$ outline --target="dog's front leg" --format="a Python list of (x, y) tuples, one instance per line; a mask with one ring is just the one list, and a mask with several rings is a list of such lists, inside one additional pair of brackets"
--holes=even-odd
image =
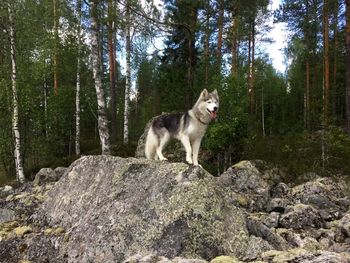
[(193, 141), (192, 145), (193, 155), (193, 164), (196, 166), (200, 165), (198, 163), (198, 155), (201, 142), (201, 138), (199, 139), (195, 139), (197, 140)]
[(194, 163), (192, 161), (192, 150), (189, 137), (187, 136), (182, 136), (180, 140), (184, 147), (186, 151), (186, 161), (190, 164)]

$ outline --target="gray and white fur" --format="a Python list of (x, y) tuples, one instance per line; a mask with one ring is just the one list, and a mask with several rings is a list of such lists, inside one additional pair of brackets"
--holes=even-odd
[(175, 138), (181, 141), (186, 151), (186, 161), (190, 164), (198, 165), (198, 155), (201, 141), (209, 124), (212, 120), (216, 119), (219, 106), (219, 99), (217, 89), (210, 93), (204, 88), (192, 109), (184, 113), (165, 114), (160, 116), (153, 121), (148, 132), (146, 140), (145, 151), (146, 158), (158, 160), (167, 160), (162, 153), (163, 150), (170, 138)]

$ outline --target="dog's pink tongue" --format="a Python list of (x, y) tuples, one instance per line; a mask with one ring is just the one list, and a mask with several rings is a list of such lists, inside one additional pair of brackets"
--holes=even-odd
[(213, 111), (209, 114), (211, 114), (211, 118), (214, 119), (218, 118), (217, 117), (217, 112), (215, 111)]

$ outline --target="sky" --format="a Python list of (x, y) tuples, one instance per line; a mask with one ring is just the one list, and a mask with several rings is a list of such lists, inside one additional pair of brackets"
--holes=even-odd
[[(271, 15), (269, 23), (272, 29), (266, 37), (267, 37), (273, 40), (273, 44), (261, 44), (261, 48), (266, 50), (266, 52), (269, 56), (275, 69), (281, 73), (285, 73), (286, 69), (286, 63), (285, 65), (283, 50), (286, 45), (287, 41), (287, 33), (285, 25), (282, 23), (273, 24), (273, 16)], [(282, 2), (282, 0), (270, 0), (270, 4), (269, 9), (272, 11), (276, 10)], [(163, 39), (158, 39), (154, 42), (158, 49), (163, 49)], [(154, 0), (154, 3), (160, 7), (162, 6), (162, 0)], [(121, 55), (121, 61), (123, 66), (125, 63), (125, 59), (124, 55)], [(152, 53), (154, 48), (150, 47), (149, 53)], [(125, 67), (121, 70), (124, 71)]]
[[(273, 24), (272, 19), (273, 21), (273, 17), (271, 17), (271, 21), (270, 21), (272, 28), (271, 32), (267, 35), (275, 41), (273, 43), (266, 46), (266, 51), (269, 55), (272, 60), (273, 65), (276, 69), (282, 73), (284, 73), (286, 69), (286, 65), (284, 62), (283, 48), (286, 46), (287, 40), (287, 32), (284, 24), (282, 23)], [(271, 3), (270, 8), (271, 10), (275, 10), (278, 8), (282, 1), (280, 0), (272, 0)]]

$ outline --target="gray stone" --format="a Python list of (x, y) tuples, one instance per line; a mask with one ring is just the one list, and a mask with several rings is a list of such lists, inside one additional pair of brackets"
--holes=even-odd
[(349, 208), (349, 203), (345, 197), (343, 192), (339, 185), (330, 178), (320, 178), (316, 180), (299, 185), (293, 188), (292, 191), (293, 202), (296, 203), (300, 202), (301, 203), (311, 205), (318, 210), (322, 218), (326, 221), (331, 221), (340, 218)]
[(301, 262), (310, 263), (350, 263), (350, 256), (347, 254), (342, 254), (326, 251), (319, 250), (314, 252), (299, 248), (295, 248), (297, 249), (293, 249), (286, 251), (268, 251), (263, 253), (262, 258), (265, 262), (284, 263), (282, 262), (295, 263), (303, 263)]
[(282, 214), (279, 221), (279, 225), (284, 228), (300, 229), (315, 228), (320, 228), (325, 226), (325, 223), (319, 213), (316, 209), (309, 205), (297, 204), (292, 206), (288, 206), (284, 214)]
[(5, 222), (15, 220), (15, 212), (13, 210), (5, 208), (0, 208), (0, 224)]
[(270, 191), (272, 199), (273, 198), (290, 198), (291, 192), (292, 194), (292, 189), (286, 184), (282, 182), (281, 182), (276, 185), (272, 187), (271, 187)]
[(55, 171), (50, 168), (42, 168), (35, 176), (35, 178), (33, 182), (34, 185), (41, 185), (48, 182), (53, 182), (58, 180), (59, 179)]
[(273, 246), (273, 248), (279, 250), (283, 250), (288, 249), (288, 245), (286, 241), (280, 236), (261, 222), (261, 221), (253, 216), (248, 216), (247, 221), (247, 227), (250, 234), (256, 236), (256, 237), (260, 237), (265, 240), (268, 241), (269, 244)]
[(228, 169), (225, 173), (222, 174), (218, 180), (222, 183), (223, 186), (228, 188), (231, 191), (242, 194), (246, 194), (249, 198), (247, 207), (250, 212), (266, 212), (267, 205), (271, 198), (270, 193), (270, 187), (275, 184), (279, 180), (281, 180), (282, 175), (274, 168), (267, 165), (261, 161), (257, 160), (255, 161), (242, 161)]
[(57, 178), (58, 179), (62, 177), (67, 170), (67, 167), (56, 167), (54, 170), (56, 174)]
[(278, 226), (280, 215), (280, 213), (276, 212), (273, 212), (269, 213), (267, 217), (264, 218), (263, 222), (267, 227), (272, 228), (277, 228)]
[(350, 237), (350, 212), (347, 212), (337, 223), (337, 228), (339, 228), (342, 233), (345, 234), (346, 237)]
[(282, 198), (272, 198), (267, 205), (267, 212), (278, 212), (283, 213), (288, 205), (289, 205), (289, 200)]
[(260, 237), (252, 236), (251, 237), (248, 244), (249, 249), (243, 259), (245, 262), (249, 262), (258, 258), (259, 258), (262, 253), (266, 251), (274, 249), (274, 247), (267, 241)]
[(69, 240), (65, 246), (68, 262), (81, 262), (99, 257), (104, 262), (120, 262), (135, 254), (147, 255), (153, 253), (170, 258), (178, 256), (189, 258), (199, 258), (210, 259), (216, 256), (225, 254), (243, 258), (249, 250), (248, 245), (250, 239), (245, 224), (245, 215), (241, 209), (227, 204), (224, 197), (226, 190), (217, 183), (215, 178), (199, 167), (194, 167), (179, 163), (162, 162), (130, 158), (126, 159), (109, 156), (85, 156), (72, 164), (66, 174), (57, 182), (40, 210), (38, 218), (42, 218), (52, 225), (61, 225), (69, 235)]
[(12, 186), (6, 185), (2, 187), (0, 187), (0, 198), (4, 198), (11, 194), (13, 194), (14, 190)]

